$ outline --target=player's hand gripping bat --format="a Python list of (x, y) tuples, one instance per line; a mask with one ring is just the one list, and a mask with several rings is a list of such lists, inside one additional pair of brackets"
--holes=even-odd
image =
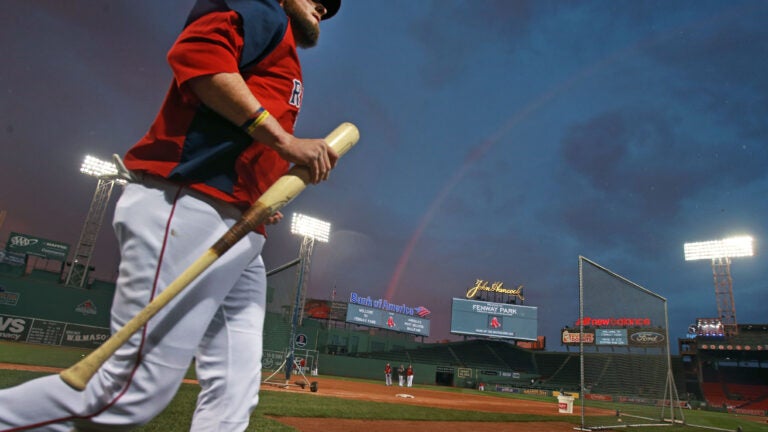
[[(74, 389), (82, 391), (92, 377), (105, 361), (136, 332), (142, 328), (156, 313), (164, 307), (214, 262), (237, 242), (297, 196), (310, 183), (309, 170), (303, 166), (294, 166), (274, 183), (242, 216), (220, 239), (171, 283), (143, 309), (99, 347), (77, 363), (60, 373), (62, 380)], [(353, 124), (344, 122), (340, 125), (325, 138), (330, 147), (341, 157), (359, 140), (359, 131)]]

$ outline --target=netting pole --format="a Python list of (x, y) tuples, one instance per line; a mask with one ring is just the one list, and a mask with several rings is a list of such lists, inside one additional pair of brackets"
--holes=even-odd
[(585, 385), (584, 378), (584, 326), (583, 293), (583, 278), (582, 273), (583, 257), (579, 255), (579, 335), (580, 381), (579, 390), (581, 405), (581, 428), (584, 429), (585, 425), (585, 403), (584, 399), (585, 395), (584, 390)]

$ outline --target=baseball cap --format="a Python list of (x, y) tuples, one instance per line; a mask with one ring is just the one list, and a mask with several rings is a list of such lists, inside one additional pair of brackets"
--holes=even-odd
[(326, 20), (334, 16), (338, 11), (340, 7), (341, 0), (318, 0), (324, 6), (327, 11), (325, 15), (323, 16), (322, 20)]

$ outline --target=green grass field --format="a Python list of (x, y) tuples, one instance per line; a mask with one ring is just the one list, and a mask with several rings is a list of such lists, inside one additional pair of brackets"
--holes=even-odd
[[(259, 405), (252, 415), (249, 431), (295, 431), (295, 429), (281, 424), (269, 417), (305, 417), (382, 420), (450, 421), (475, 422), (519, 422), (578, 421), (577, 417), (523, 415), (464, 411), (371, 402), (325, 397), (294, 392), (262, 391)], [(24, 344), (0, 342), (0, 362), (59, 367), (67, 367), (79, 360), (86, 351), (80, 349), (58, 348)], [(745, 417), (722, 413), (693, 410), (685, 410), (686, 425), (663, 428), (677, 432), (702, 431), (706, 430), (688, 425), (699, 425), (726, 430), (736, 431), (740, 427), (743, 432), (768, 432), (768, 425), (765, 418), (758, 418), (762, 423), (755, 422), (755, 418)], [(197, 385), (184, 384), (171, 404), (155, 420), (138, 431), (188, 431), (198, 391)], [(30, 372), (0, 370), (0, 388), (10, 387), (45, 374)], [(484, 392), (487, 397), (496, 397), (537, 399), (537, 397)], [(432, 389), (457, 393), (458, 398), (461, 393), (473, 390), (433, 386)], [(551, 401), (551, 397), (538, 399)]]

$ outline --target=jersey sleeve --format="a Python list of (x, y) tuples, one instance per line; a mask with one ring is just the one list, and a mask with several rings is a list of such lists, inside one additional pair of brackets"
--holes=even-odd
[(287, 17), (278, 3), (274, 0), (198, 0), (190, 16), (184, 29), (168, 54), (168, 59), (179, 87), (183, 89), (186, 82), (193, 78), (218, 73), (232, 73), (237, 72), (262, 59), (272, 52), (282, 39), (287, 29)]
[(183, 89), (189, 80), (197, 77), (219, 73), (234, 73), (239, 71), (238, 61), (243, 44), (243, 39), (240, 33), (240, 17), (235, 11), (215, 11), (207, 14), (190, 23), (181, 33), (168, 54), (168, 61), (171, 67), (177, 85)]

